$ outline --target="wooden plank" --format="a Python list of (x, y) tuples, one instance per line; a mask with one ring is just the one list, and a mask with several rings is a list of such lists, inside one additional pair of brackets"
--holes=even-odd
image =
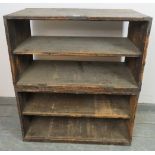
[(36, 19), (41, 20), (39, 19), (45, 20), (49, 19), (50, 20), (95, 20), (112, 20), (117, 21), (115, 20), (122, 21), (127, 20), (132, 21), (136, 21), (149, 20), (150, 18), (149, 16), (139, 13), (133, 10), (127, 9), (79, 9), (73, 8), (75, 9), (59, 8), (28, 8), (8, 15), (6, 16), (5, 17), (9, 19), (32, 19), (30, 20)]
[(29, 95), (30, 96), (25, 103), (21, 103), (24, 104), (23, 115), (27, 115), (46, 116), (62, 116), (81, 117), (86, 117), (107, 118), (130, 118), (129, 109), (129, 100), (128, 96), (118, 96), (98, 95), (85, 95), (65, 94), (48, 94), (38, 93)]
[(30, 21), (28, 20), (8, 20), (4, 18), (5, 29), (6, 33), (7, 42), (8, 46), (8, 50), (10, 62), (12, 75), (13, 81), (13, 85), (17, 81), (19, 74), (28, 66), (26, 65), (32, 61), (32, 56), (30, 55), (28, 55), (23, 58), (23, 56), (20, 56), (20, 59), (19, 57), (12, 54), (12, 52), (18, 45), (31, 36), (30, 23)]
[(46, 91), (76, 93), (95, 93), (93, 94), (102, 93), (107, 93), (111, 94), (111, 93), (134, 94), (138, 92), (138, 88), (136, 83), (132, 75), (124, 63), (90, 62), (74, 62), (68, 61), (70, 62), (64, 61), (34, 61), (32, 65), (20, 76), (19, 80), (16, 85), (16, 89), (19, 91)]
[(128, 38), (139, 48), (142, 53), (141, 57), (137, 60), (134, 60), (134, 62), (131, 58), (127, 58), (127, 63), (129, 67), (133, 73), (135, 77), (135, 78), (138, 82), (139, 86), (141, 87), (143, 75), (143, 71), (144, 71), (146, 57), (147, 53), (147, 49), (149, 37), (152, 23), (151, 19), (150, 21), (144, 22), (131, 22), (129, 23), (129, 27)]
[(106, 120), (102, 119), (82, 118), (69, 118), (61, 117), (63, 118), (55, 117), (37, 117), (32, 120), (32, 121), (29, 127), (29, 129), (24, 139), (27, 140), (32, 141), (36, 141), (40, 140), (45, 141), (55, 141), (76, 142), (83, 142), (109, 144), (129, 144), (128, 138), (128, 134), (126, 125), (126, 121), (120, 120), (110, 120), (112, 119)]
[[(139, 88), (141, 89), (143, 74), (145, 63), (147, 51), (148, 42), (151, 26), (152, 22), (151, 18), (149, 21), (137, 22), (130, 21), (129, 23), (128, 34), (128, 38), (139, 48), (142, 53), (142, 55), (137, 59), (132, 59), (127, 57), (125, 61), (127, 65), (131, 71), (134, 76)], [(130, 106), (131, 104), (131, 115), (129, 125), (130, 140), (132, 138), (132, 134), (134, 125), (135, 117), (137, 106), (139, 94), (138, 94), (135, 96), (131, 97)]]
[(19, 45), (14, 51), (15, 54), (31, 54), (42, 55), (63, 56), (127, 56), (136, 57), (141, 55), (141, 53), (137, 47), (128, 39), (127, 38), (111, 37), (61, 37), (57, 37), (39, 36), (35, 36), (28, 39)]
[(130, 97), (130, 102), (129, 100), (130, 108), (130, 121), (128, 123), (128, 127), (130, 140), (132, 140), (133, 131), (135, 116), (137, 108), (138, 99), (138, 95), (133, 95), (131, 96)]
[[(38, 149), (45, 150), (51, 150), (55, 148), (58, 148), (55, 150), (108, 150), (138, 150), (153, 150), (155, 141), (154, 134), (153, 134), (155, 127), (155, 115), (154, 110), (155, 112), (155, 106), (147, 103), (138, 105), (138, 112), (136, 118), (136, 120), (138, 116), (138, 122), (137, 120), (134, 128), (134, 132), (133, 141), (131, 146), (127, 146), (101, 145), (95, 145), (73, 144), (63, 143), (59, 144), (55, 143), (44, 143), (46, 144), (40, 143), (23, 143), (21, 140), (21, 136), (19, 120), (15, 107), (14, 109), (11, 104), (8, 103), (14, 101), (14, 98), (10, 99), (6, 98), (5, 100), (2, 98), (4, 105), (0, 105), (1, 114), (0, 121), (0, 127), (1, 145), (0, 149), (3, 150), (27, 150), (35, 150), (33, 149), (38, 150)], [(9, 109), (7, 113), (10, 113), (9, 117), (5, 115), (5, 112), (7, 108)], [(2, 116), (3, 114), (4, 113), (5, 116)], [(14, 139), (12, 140), (10, 142), (10, 139)], [(1, 99), (0, 97), (0, 101), (1, 103)], [(10, 106), (10, 108), (7, 107)], [(147, 138), (150, 137), (152, 138)], [(16, 145), (13, 144), (15, 143)]]
[[(4, 17), (4, 21), (6, 36), (8, 47), (8, 51), (10, 62), (12, 75), (13, 85), (16, 83), (19, 76), (27, 67), (31, 62), (32, 60), (32, 55), (22, 56), (17, 56), (13, 55), (12, 51), (22, 42), (31, 36), (30, 23), (30, 21), (28, 20), (9, 20), (5, 18)], [(28, 125), (28, 120), (24, 117), (23, 116), (21, 112), (22, 106), (20, 103), (18, 94), (17, 93), (15, 89), (16, 100), (17, 102), (18, 111), (20, 119), (20, 123), (22, 132), (22, 136), (24, 136), (26, 130)]]

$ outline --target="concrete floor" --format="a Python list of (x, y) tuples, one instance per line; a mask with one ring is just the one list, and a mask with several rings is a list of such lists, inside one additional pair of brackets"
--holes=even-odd
[(137, 113), (136, 118), (136, 122), (134, 130), (132, 145), (130, 146), (122, 146), (106, 145), (80, 144), (58, 143), (49, 143), (27, 142), (23, 142), (21, 138), (21, 133), (18, 115), (17, 112), (16, 103), (14, 98), (0, 98), (0, 151), (5, 150), (49, 150), (53, 151), (70, 150), (80, 150), (78, 151), (94, 150), (98, 151), (99, 150), (131, 150), (155, 150), (155, 105), (151, 104), (139, 104)]

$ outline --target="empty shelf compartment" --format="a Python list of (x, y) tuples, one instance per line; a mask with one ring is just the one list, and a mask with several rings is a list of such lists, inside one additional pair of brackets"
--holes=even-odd
[(91, 143), (112, 144), (129, 144), (129, 138), (128, 133), (127, 122), (123, 120), (119, 120), (107, 119), (109, 120), (102, 119), (82, 118), (67, 118), (61, 117), (63, 118), (57, 117), (34, 117), (31, 122), (28, 130), (24, 139), (30, 141), (55, 141), (76, 142), (87, 142)]
[(78, 93), (87, 93), (100, 94), (105, 93), (110, 94), (114, 93), (129, 94), (137, 94), (139, 89), (132, 74), (128, 68), (124, 63), (94, 62), (74, 62), (68, 61), (70, 62), (64, 61), (34, 61), (20, 76), (18, 82), (17, 80), (16, 89), (19, 91), (50, 91), (55, 92)]
[(27, 99), (21, 103), (24, 104), (23, 113), (23, 115), (44, 116), (59, 116), (80, 117), (87, 117), (106, 118), (120, 118), (129, 119), (130, 115), (129, 96), (119, 96), (109, 95), (98, 95), (78, 94), (80, 95), (72, 94), (61, 94), (41, 93), (25, 93), (23, 94), (27, 96)]

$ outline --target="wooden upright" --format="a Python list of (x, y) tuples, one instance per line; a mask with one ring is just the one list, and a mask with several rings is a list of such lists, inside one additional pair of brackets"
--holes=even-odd
[[(4, 16), (4, 20), (13, 81), (22, 130), (23, 140), (28, 141), (56, 141), (75, 142), (90, 143), (113, 144), (122, 144), (127, 145), (131, 144), (135, 116), (138, 99), (142, 83), (142, 79), (151, 25), (152, 18), (132, 10), (74, 9), (44, 9), (40, 8), (36, 9), (26, 9)], [(92, 22), (99, 21), (117, 21), (121, 22), (125, 21), (129, 21), (128, 33), (128, 37), (93, 37), (37, 36), (31, 36), (30, 20), (59, 20), (88, 21)], [(95, 58), (113, 57), (125, 57), (124, 61), (109, 62), (97, 61), (87, 61)], [(53, 60), (37, 60), (33, 57), (37, 55), (42, 56), (52, 56)], [(69, 61), (65, 59), (71, 56), (75, 60)], [(55, 56), (61, 58), (61, 60), (54, 60)], [(77, 57), (87, 60), (77, 61)]]

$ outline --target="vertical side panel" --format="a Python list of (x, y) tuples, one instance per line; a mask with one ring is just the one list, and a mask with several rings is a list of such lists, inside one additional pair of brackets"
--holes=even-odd
[[(150, 17), (150, 21), (137, 21), (129, 22), (128, 37), (140, 50), (142, 53), (141, 57), (137, 58), (126, 58), (125, 61), (127, 65), (133, 74), (138, 85), (139, 86), (139, 90), (141, 90), (142, 81), (144, 68), (145, 64), (146, 55), (147, 53), (147, 49), (149, 37), (151, 26), (152, 20)], [(136, 110), (137, 109), (137, 105), (139, 94), (136, 96), (131, 96), (130, 99), (130, 111), (131, 117), (129, 123), (129, 131), (130, 139), (132, 139), (132, 135), (134, 123)]]
[(135, 115), (137, 109), (138, 95), (137, 96), (135, 95), (131, 96), (130, 97), (130, 102), (129, 100), (130, 110), (130, 120), (128, 122), (128, 128), (130, 141), (131, 143), (132, 139), (133, 127), (134, 127)]
[[(26, 39), (31, 36), (30, 25), (30, 21), (28, 20), (20, 20), (8, 19), (4, 17), (4, 20), (6, 35), (8, 47), (9, 56), (11, 68), (12, 76), (14, 87), (14, 89), (16, 85), (17, 79), (18, 81), (19, 76), (26, 67), (32, 60), (32, 55), (24, 56), (26, 57), (20, 56), (18, 56), (13, 54), (13, 50), (22, 42)], [(24, 136), (26, 129), (27, 121), (28, 123), (27, 119), (22, 116), (22, 107), (21, 103), (22, 97), (18, 95), (15, 88), (15, 90), (16, 97), (17, 103), (18, 111), (20, 119), (21, 127), (22, 131), (22, 135)]]
[(18, 79), (20, 73), (25, 67), (27, 65), (26, 60), (28, 61), (32, 60), (32, 56), (26, 56), (24, 62), (23, 59), (21, 61), (22, 56), (19, 56), (13, 55), (13, 51), (18, 45), (29, 37), (31, 36), (30, 23), (30, 21), (28, 20), (20, 20), (6, 19), (4, 16), (4, 20), (6, 35), (8, 47), (9, 56), (10, 60), (12, 75), (14, 85)]
[(150, 21), (133, 22), (129, 22), (128, 37), (139, 49), (142, 53), (142, 54), (140, 58), (126, 58), (126, 62), (129, 67), (133, 73), (140, 87), (141, 87), (142, 77), (143, 77), (143, 73), (145, 62), (147, 51), (147, 49), (149, 37), (151, 26), (152, 21), (150, 18)]

